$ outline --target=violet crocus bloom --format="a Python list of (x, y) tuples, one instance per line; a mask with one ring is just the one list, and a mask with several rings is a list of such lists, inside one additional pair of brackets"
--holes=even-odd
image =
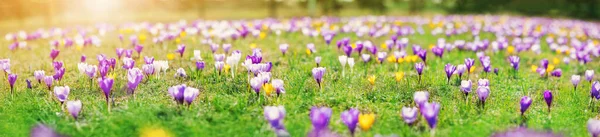
[(61, 104), (63, 104), (67, 99), (70, 92), (70, 88), (67, 86), (62, 87), (60, 86), (55, 86), (54, 89), (54, 93), (56, 97)]
[(545, 69), (548, 68), (549, 61), (546, 59), (542, 59), (540, 62), (540, 67)]
[(122, 48), (117, 48), (116, 51), (117, 57), (120, 59), (122, 56), (125, 50)]
[(451, 64), (446, 64), (445, 67), (445, 71), (447, 76), (448, 84), (450, 81), (451, 77), (454, 73), (456, 69), (456, 66), (455, 66)]
[(58, 69), (63, 68), (63, 62), (59, 61), (54, 61), (53, 64), (52, 64), (55, 70), (60, 70)]
[(315, 62), (317, 66), (318, 67), (319, 67), (322, 59), (320, 56), (316, 56), (318, 57), (315, 57)]
[(461, 82), (460, 89), (467, 97), (469, 93), (470, 93), (472, 89), (472, 84), (471, 80), (464, 80), (462, 81)]
[(330, 108), (326, 107), (312, 107), (310, 113), (310, 117), (313, 128), (317, 131), (320, 130), (327, 129), (332, 113), (332, 111)]
[(93, 79), (96, 75), (97, 67), (94, 65), (88, 65), (85, 69), (84, 71), (87, 76), (91, 78), (89, 79)]
[(433, 103), (424, 103), (421, 108), (421, 113), (426, 120), (430, 128), (433, 129), (435, 128), (437, 124), (438, 116), (440, 108), (440, 104), (436, 102), (431, 102)]
[(490, 93), (490, 91), (489, 87), (485, 86), (479, 86), (477, 89), (477, 94), (480, 102), (482, 102), (482, 104), (486, 104), (485, 103)]
[(282, 106), (265, 106), (264, 111), (264, 115), (266, 120), (269, 122), (270, 126), (274, 129), (277, 136), (289, 136), (285, 128), (283, 121), (285, 117), (285, 108)]
[(54, 79), (60, 81), (61, 81), (65, 73), (65, 68), (58, 68), (60, 69), (56, 70), (55, 74), (53, 76)]
[(585, 73), (585, 77), (587, 81), (591, 82), (593, 80), (594, 74), (594, 70), (586, 70)]
[(203, 70), (205, 67), (205, 62), (203, 61), (197, 61), (196, 64), (196, 70)]
[(589, 119), (587, 123), (587, 128), (588, 132), (593, 136), (591, 137), (598, 137), (600, 134), (600, 120), (590, 119)]
[(426, 91), (418, 91), (414, 93), (413, 99), (415, 103), (418, 107), (421, 107), (424, 103), (428, 102), (429, 97), (429, 93)]
[(552, 105), (553, 97), (552, 92), (549, 90), (545, 90), (543, 94), (543, 96), (548, 107), (548, 111), (550, 112), (550, 109)]
[(217, 69), (220, 76), (221, 72), (222, 71), (225, 64), (225, 63), (221, 61), (217, 61), (216, 63), (215, 61), (215, 65), (216, 71)]
[(186, 78), (187, 76), (187, 75), (184, 69), (182, 68), (180, 68), (176, 70), (175, 78)]
[(155, 71), (154, 65), (152, 64), (144, 64), (143, 66), (142, 64), (142, 69), (145, 75), (148, 76), (153, 75)]
[(183, 44), (181, 44), (177, 46), (177, 48), (176, 52), (180, 54), (180, 57), (182, 57), (185, 51), (186, 46)]
[(145, 63), (148, 64), (153, 64), (154, 60), (154, 57), (150, 57), (146, 56), (144, 58)]
[(272, 85), (278, 96), (281, 94), (285, 93), (284, 83), (283, 80), (279, 79), (275, 79), (271, 81)]
[(127, 81), (128, 88), (131, 92), (133, 94), (135, 90), (141, 81), (144, 76), (141, 70), (137, 68), (133, 68), (128, 70), (127, 77), (128, 83)]
[(136, 44), (134, 48), (134, 49), (138, 54), (139, 55), (142, 51), (144, 47), (144, 46), (137, 44)]
[(455, 75), (456, 73), (459, 77), (459, 79), (460, 79), (466, 70), (466, 66), (463, 64), (459, 64), (461, 65), (457, 65), (456, 68)]
[(189, 105), (191, 105), (195, 99), (199, 94), (199, 89), (190, 87), (186, 87), (183, 94), (183, 98), (185, 102)]
[(16, 82), (18, 76), (16, 75), (18, 74), (8, 74), (8, 81), (10, 85), (11, 89), (11, 94), (12, 94), (15, 82)]
[(31, 129), (30, 133), (30, 137), (60, 137), (65, 136), (58, 133), (53, 129), (43, 124), (37, 124)]
[(572, 75), (571, 80), (571, 81), (573, 85), (575, 90), (577, 88), (579, 81), (580, 83), (581, 77), (580, 75)]
[(284, 57), (286, 53), (287, 53), (289, 45), (287, 44), (281, 44), (280, 43), (279, 48), (282, 53)]
[(133, 51), (134, 50), (128, 49), (126, 50), (125, 51), (125, 57), (130, 58), (132, 57)]
[(252, 88), (257, 95), (258, 96), (260, 92), (260, 90), (263, 84), (264, 84), (264, 80), (262, 78), (258, 77), (253, 77), (255, 78), (251, 78), (250, 83), (251, 88)]
[(415, 64), (415, 68), (419, 76), (419, 78), (422, 74), (424, 67), (424, 63), (420, 62)]
[(31, 81), (28, 79), (26, 79), (27, 87), (28, 89), (32, 89)]
[(471, 67), (474, 65), (475, 61), (475, 60), (470, 58), (466, 58), (465, 61), (465, 63), (464, 63), (466, 66), (467, 72), (470, 73)]
[(212, 52), (213, 53), (214, 53), (218, 50), (219, 46), (218, 44), (210, 44), (210, 48)]
[(184, 97), (185, 91), (187, 87), (185, 84), (180, 84), (182, 85), (176, 85), (168, 88), (168, 92), (178, 104), (183, 104), (184, 100)]
[(595, 98), (597, 99), (600, 98), (600, 83), (598, 81), (594, 81), (591, 86), (590, 94), (592, 99)]
[(480, 59), (484, 71), (489, 73), (490, 71), (491, 73), (491, 61), (489, 56), (482, 56)]
[(54, 59), (59, 55), (60, 51), (55, 49), (52, 49), (50, 53), (50, 58), (51, 56), (52, 60), (56, 60)]
[(351, 46), (347, 45), (345, 45), (341, 47), (343, 51), (346, 55), (346, 56), (350, 56), (353, 50)]
[(416, 53), (417, 55), (418, 57), (419, 55), (420, 60), (421, 58), (423, 62), (426, 62), (427, 52), (426, 50), (420, 50)]
[(404, 107), (402, 108), (402, 112), (401, 114), (403, 119), (405, 123), (409, 124), (409, 125), (414, 123), (417, 120), (418, 116), (418, 109), (415, 107)]
[(479, 79), (478, 82), (478, 86), (487, 86), (485, 87), (489, 86), (489, 80), (487, 79)]
[(518, 71), (519, 67), (520, 58), (517, 56), (510, 56), (509, 59), (510, 64), (512, 68), (516, 71)]
[(83, 54), (80, 58), (80, 62), (83, 62), (81, 63), (86, 62), (87, 57), (84, 55)]
[(121, 66), (125, 69), (132, 69), (134, 67), (135, 63), (136, 62), (132, 59), (128, 57), (127, 57), (122, 60), (123, 62), (123, 66)]
[(431, 49), (431, 50), (434, 55), (441, 58), (442, 57), (444, 52), (444, 48), (443, 47), (435, 46)]
[(561, 77), (562, 75), (562, 70), (560, 69), (556, 69), (551, 72), (551, 76), (557, 77)]
[(358, 109), (352, 108), (348, 110), (341, 113), (341, 117), (342, 121), (347, 127), (352, 135), (354, 135), (356, 127), (358, 123), (359, 113), (360, 113)]
[(71, 115), (72, 116), (77, 120), (82, 107), (82, 102), (80, 100), (76, 100), (74, 101), (67, 101), (66, 103), (66, 107), (68, 111)]
[(105, 75), (107, 75), (110, 68), (110, 65), (108, 64), (101, 64), (98, 69), (100, 76), (101, 77), (103, 78), (107, 76)]
[(326, 69), (322, 67), (317, 67), (319, 68), (313, 68), (312, 71), (313, 78), (315, 79), (318, 84), (319, 87), (321, 87), (321, 85), (322, 79), (325, 73)]
[(52, 76), (45, 76), (43, 79), (43, 80), (47, 87), (49, 91), (50, 90), (54, 79)]
[(365, 63), (370, 61), (371, 57), (369, 54), (362, 54), (361, 57), (362, 59)]
[(524, 114), (526, 111), (530, 106), (532, 102), (532, 98), (528, 97), (529, 96), (526, 96), (522, 97), (522, 98), (520, 102), (520, 104), (521, 108), (520, 106), (521, 115), (525, 115)]
[(98, 82), (99, 84), (99, 86), (103, 92), (105, 96), (106, 101), (107, 103), (109, 102), (109, 98), (111, 93), (111, 90), (113, 86), (114, 80), (110, 78), (99, 78)]
[(494, 68), (493, 73), (494, 71), (494, 74), (498, 75), (499, 73), (499, 68)]

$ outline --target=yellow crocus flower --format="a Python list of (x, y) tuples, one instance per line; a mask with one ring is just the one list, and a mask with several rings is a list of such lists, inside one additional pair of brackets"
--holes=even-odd
[(395, 57), (393, 56), (388, 56), (387, 58), (388, 62), (395, 63), (397, 61)]
[(361, 114), (363, 113), (359, 114), (359, 123), (358, 123), (360, 128), (364, 131), (367, 131), (371, 128), (375, 121), (375, 114), (370, 113), (368, 114)]
[(145, 41), (147, 37), (146, 36), (145, 34), (139, 34), (138, 37), (139, 41)]
[(167, 56), (168, 61), (169, 60), (173, 60), (175, 58), (175, 54), (171, 53), (168, 53)]
[(373, 85), (375, 84), (376, 76), (374, 75), (372, 75), (368, 77), (368, 80), (372, 86)]
[(398, 58), (397, 61), (397, 63), (402, 63), (406, 60), (403, 58)]
[(308, 55), (312, 55), (310, 54), (312, 53), (310, 49), (307, 48), (306, 50), (306, 54)]
[(554, 70), (555, 66), (551, 64), (547, 66), (549, 67), (546, 68), (546, 72), (549, 73)]
[(230, 70), (231, 66), (227, 64), (225, 64), (224, 67), (224, 69), (226, 73)]
[(534, 65), (532, 65), (531, 68), (532, 72), (537, 72), (537, 70), (538, 66)]
[(268, 84), (265, 84), (264, 83), (263, 88), (265, 92), (266, 96), (270, 96), (274, 89), (271, 83), (266, 83)]
[(170, 137), (169, 133), (163, 129), (159, 128), (150, 128), (148, 129), (143, 129), (141, 135), (140, 133), (140, 137)]
[(476, 67), (477, 66), (472, 66), (469, 71), (471, 73), (473, 73), (475, 71)]
[(398, 82), (402, 80), (404, 76), (404, 72), (396, 72), (395, 75), (395, 80)]
[(507, 48), (507, 52), (510, 54), (514, 53), (515, 47), (513, 46), (508, 46)]
[(388, 45), (387, 47), (387, 44), (383, 43), (382, 45), (381, 43), (381, 48), (383, 49), (387, 49)]
[(560, 59), (559, 59), (555, 57), (556, 58), (552, 58), (554, 59), (552, 60), (554, 65), (556, 65), (560, 64)]
[(264, 32), (260, 32), (259, 37), (261, 38), (259, 39), (264, 39), (265, 38), (267, 34)]

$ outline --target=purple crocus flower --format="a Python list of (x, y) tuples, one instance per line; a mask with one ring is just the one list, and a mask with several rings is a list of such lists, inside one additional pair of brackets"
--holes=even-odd
[(489, 73), (490, 71), (491, 73), (491, 61), (489, 56), (482, 56), (480, 59), (484, 71)]
[(54, 61), (53, 64), (52, 64), (55, 70), (60, 70), (58, 69), (63, 68), (63, 62), (59, 61)]
[(223, 44), (222, 46), (225, 53), (229, 53), (230, 48), (231, 50), (232, 45), (230, 44)]
[(286, 130), (284, 125), (283, 120), (285, 117), (285, 108), (282, 106), (265, 106), (264, 110), (264, 114), (265, 118), (269, 123), (271, 127), (275, 130), (275, 133), (279, 136), (289, 136)]
[(43, 79), (45, 83), (48, 88), (48, 90), (50, 90), (54, 79), (52, 76), (45, 76)]
[(195, 99), (199, 94), (199, 89), (194, 88), (190, 87), (186, 87), (183, 94), (183, 98), (185, 102), (189, 105), (191, 105)]
[(402, 117), (405, 123), (406, 122), (408, 124), (412, 124), (417, 120), (418, 116), (418, 109), (415, 107), (403, 107), (402, 110)]
[(310, 113), (310, 117), (312, 125), (314, 129), (314, 130), (319, 131), (317, 130), (327, 129), (332, 113), (332, 111), (330, 108), (326, 107), (312, 107)]
[(182, 68), (180, 68), (176, 70), (176, 74), (173, 76), (176, 78), (187, 78), (187, 75), (184, 69)]
[(122, 48), (117, 48), (116, 51), (117, 57), (120, 59), (122, 56), (125, 50)]
[(523, 96), (520, 102), (521, 109), (520, 107), (521, 115), (525, 115), (524, 114), (526, 111), (530, 106), (532, 102), (532, 98), (531, 98), (527, 96)]
[(352, 108), (348, 110), (341, 113), (341, 117), (342, 121), (348, 128), (352, 136), (353, 135), (354, 135), (356, 127), (358, 123), (359, 113), (360, 113), (358, 109)]
[(82, 102), (80, 100), (76, 100), (74, 101), (67, 101), (66, 103), (66, 107), (68, 111), (74, 118), (75, 119), (77, 120), (82, 107)]
[(548, 110), (550, 113), (550, 109), (552, 105), (553, 97), (552, 92), (549, 90), (545, 90), (543, 94), (545, 101), (548, 106)]
[(591, 86), (590, 94), (592, 99), (595, 98), (597, 99), (600, 98), (600, 83), (598, 81), (594, 81)]
[(262, 62), (262, 54), (260, 50), (261, 49), (254, 49), (252, 54), (251, 55), (247, 55), (246, 60), (250, 59), (252, 63), (253, 64), (257, 64)]
[(31, 81), (28, 79), (26, 79), (27, 87), (28, 89), (32, 89)]
[(343, 51), (346, 55), (346, 56), (350, 56), (352, 52), (353, 51), (351, 46), (347, 45), (345, 45), (341, 47)]
[(255, 78), (251, 78), (250, 83), (251, 88), (254, 90), (257, 95), (258, 96), (260, 92), (260, 90), (263, 84), (264, 84), (264, 80), (262, 78), (258, 77), (253, 77)]
[(426, 91), (418, 91), (414, 93), (413, 99), (415, 103), (418, 107), (420, 107), (425, 103), (428, 101), (429, 97), (429, 93)]
[(41, 70), (36, 70), (38, 71), (34, 71), (34, 75), (35, 79), (39, 82), (37, 83), (41, 83), (42, 79), (45, 77), (45, 71)]
[(434, 103), (424, 103), (422, 107), (420, 107), (421, 113), (426, 120), (430, 128), (433, 129), (435, 128), (437, 124), (438, 116), (440, 108), (440, 104), (436, 102), (432, 102)]
[(460, 89), (467, 97), (469, 93), (470, 93), (472, 89), (472, 84), (471, 80), (464, 80), (462, 81), (461, 82)]
[(217, 61), (216, 63), (215, 61), (215, 65), (216, 71), (217, 69), (220, 76), (221, 72), (222, 71), (225, 64), (225, 63), (221, 61)]
[(142, 51), (144, 47), (144, 46), (137, 44), (136, 44), (134, 48), (134, 49), (138, 54), (139, 55)]
[(444, 52), (444, 48), (442, 47), (435, 46), (431, 49), (432, 51), (432, 53), (436, 56), (441, 58), (442, 57)]
[(319, 86), (320, 88), (321, 86), (322, 79), (325, 73), (326, 69), (322, 67), (317, 67), (319, 68), (313, 68), (312, 71), (313, 78), (315, 79)]
[(99, 81), (99, 86), (103, 92), (105, 96), (107, 104), (108, 104), (110, 95), (111, 93), (111, 88), (112, 90), (114, 80), (110, 78), (99, 78), (98, 83)]
[(52, 49), (50, 53), (50, 58), (51, 56), (52, 60), (56, 60), (54, 59), (59, 55), (60, 51), (55, 49)]
[(132, 57), (133, 51), (134, 50), (128, 49), (126, 50), (125, 51), (125, 57), (130, 58)]
[(593, 80), (594, 74), (594, 70), (586, 70), (585, 73), (585, 77), (587, 81), (591, 82)]
[(499, 68), (494, 68), (493, 73), (494, 71), (494, 74), (498, 75), (499, 71)]
[(10, 85), (11, 89), (11, 94), (12, 94), (15, 82), (16, 82), (18, 76), (16, 75), (18, 74), (8, 74), (8, 81)]
[(466, 58), (465, 61), (464, 65), (465, 63), (467, 70), (468, 73), (470, 73), (471, 67), (474, 65), (475, 61), (475, 60), (470, 58)]
[(445, 67), (445, 71), (447, 76), (448, 84), (450, 81), (451, 77), (454, 73), (456, 69), (456, 66), (455, 66), (451, 64), (446, 64)]
[(70, 88), (68, 86), (60, 87), (62, 86), (58, 86), (54, 87), (54, 93), (56, 97), (60, 102), (62, 104), (63, 104), (65, 100), (66, 101), (70, 92)]
[(575, 90), (577, 88), (578, 84), (579, 83), (581, 79), (580, 75), (572, 75), (571, 80), (572, 84), (573, 84)]
[(590, 119), (589, 119), (587, 123), (587, 128), (588, 132), (593, 136), (591, 137), (598, 137), (600, 134), (600, 120)]
[(148, 76), (153, 75), (155, 71), (154, 65), (152, 64), (144, 64), (146, 65), (142, 65), (142, 69), (145, 75)]
[(53, 78), (56, 80), (61, 81), (65, 73), (65, 68), (58, 68), (60, 69), (56, 70), (55, 75), (53, 75)]
[(154, 57), (150, 57), (146, 56), (144, 58), (145, 63), (148, 64), (153, 64), (154, 60)]
[(280, 44), (279, 47), (280, 50), (285, 57), (286, 52), (287, 53), (289, 45), (287, 44)]
[(459, 79), (460, 79), (466, 70), (466, 66), (463, 64), (459, 64), (461, 65), (457, 65), (456, 68), (455, 75), (456, 73), (459, 77)]
[(279, 79), (275, 79), (271, 82), (273, 87), (277, 94), (278, 95), (285, 93), (284, 83), (283, 80)]
[(196, 70), (203, 70), (205, 67), (205, 62), (203, 61), (197, 61), (196, 64)]
[(213, 53), (214, 53), (218, 50), (219, 46), (218, 44), (210, 44), (210, 48), (212, 52)]
[(362, 60), (366, 63), (366, 62), (370, 61), (371, 57), (369, 54), (362, 54), (361, 56)]
[(185, 51), (186, 46), (183, 44), (181, 44), (177, 46), (177, 48), (176, 52), (180, 54), (180, 57), (182, 57)]
[(107, 75), (110, 68), (110, 65), (108, 64), (101, 64), (98, 69), (100, 76), (101, 77), (103, 78), (107, 76), (105, 75)]
[(121, 66), (125, 69), (132, 69), (134, 67), (135, 63), (136, 62), (132, 59), (128, 57), (127, 57), (122, 60), (123, 62), (123, 66)]
[(30, 137), (61, 137), (64, 136), (58, 133), (53, 129), (43, 124), (37, 124), (31, 129), (30, 133)]
[(422, 74), (424, 68), (424, 64), (421, 62), (415, 64), (415, 68), (419, 76), (419, 78)]
[(510, 56), (509, 59), (510, 64), (512, 68), (516, 71), (518, 71), (519, 67), (520, 58), (517, 56)]
[(540, 67), (545, 69), (548, 68), (549, 61), (546, 59), (542, 59), (540, 62)]
[(485, 102), (487, 99), (490, 93), (490, 90), (488, 86), (480, 86), (477, 88), (477, 92), (480, 103), (481, 101), (483, 105), (484, 103), (485, 105)]
[(551, 76), (557, 77), (561, 77), (562, 75), (562, 70), (560, 69), (556, 69), (551, 72)]
[(84, 55), (82, 55), (80, 59), (80, 62), (83, 62), (81, 63), (86, 62), (87, 57)]
[(128, 84), (127, 82), (128, 88), (133, 95), (134, 93), (134, 92), (138, 85), (141, 81), (144, 75), (143, 74), (141, 70), (137, 68), (133, 68), (128, 70), (127, 76)]
[(420, 50), (416, 53), (417, 55), (418, 57), (419, 55), (420, 60), (421, 58), (423, 62), (426, 62), (426, 58), (427, 52), (426, 50)]
[(319, 67), (322, 59), (320, 56), (316, 56), (318, 57), (315, 57), (315, 62), (317, 66), (318, 67)]
[(168, 88), (168, 92), (178, 104), (183, 104), (184, 100), (184, 97), (185, 91), (187, 87), (185, 84), (180, 84), (182, 85), (176, 85)]

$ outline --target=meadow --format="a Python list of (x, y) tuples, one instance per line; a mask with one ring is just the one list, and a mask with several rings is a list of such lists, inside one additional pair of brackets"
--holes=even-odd
[[(597, 101), (589, 95), (596, 77), (589, 81), (585, 78), (585, 70), (598, 70), (599, 63), (595, 60), (598, 53), (597, 24), (575, 20), (500, 16), (366, 17), (235, 20), (227, 22), (201, 20), (157, 23), (105, 24), (83, 27), (51, 28), (25, 32), (25, 38), (18, 32), (6, 34), (6, 41), (1, 42), (0, 59), (10, 59), (10, 68), (0, 79), (0, 136), (28, 136), (36, 124), (43, 124), (60, 134), (70, 136), (208, 136), (276, 136), (271, 123), (266, 118), (265, 106), (284, 106), (285, 112), (282, 121), (285, 132), (292, 136), (305, 136), (319, 127), (311, 119), (311, 107), (328, 107), (333, 111), (324, 129), (341, 136), (352, 136), (340, 114), (354, 107), (362, 114), (374, 114), (373, 119), (361, 117), (355, 136), (395, 135), (400, 136), (490, 136), (495, 133), (522, 127), (538, 132), (567, 136), (590, 136), (588, 120), (595, 119), (600, 111)], [(407, 124), (402, 115), (403, 107), (415, 107), (422, 104), (415, 102), (415, 94), (419, 91), (428, 91), (428, 102), (439, 102), (439, 113), (436, 113), (437, 125), (432, 127), (420, 112), (415, 123)], [(252, 83), (256, 76), (246, 68), (246, 56), (255, 56), (258, 49), (263, 60), (252, 64), (272, 63), (271, 70), (256, 73), (269, 72), (269, 80), (258, 86), (260, 93), (256, 93)], [(141, 53), (133, 51), (131, 58), (144, 74), (139, 84), (132, 94), (128, 81), (132, 81), (130, 69), (123, 69), (126, 56), (120, 57), (115, 51), (120, 48), (131, 50), (142, 45)], [(168, 88), (181, 84), (198, 89), (199, 93), (190, 105), (176, 102)], [(82, 105), (77, 119), (71, 115), (55, 94), (57, 86), (69, 86), (68, 101), (80, 100)], [(37, 81), (33, 71), (44, 70), (46, 75), (54, 75), (57, 70), (54, 62), (63, 62), (64, 74), (59, 82), (56, 77), (49, 90), (45, 83)], [(166, 71), (146, 74), (144, 57), (153, 57), (155, 62), (163, 60), (168, 62)], [(464, 64), (467, 58), (474, 59), (473, 70), (464, 70), (459, 78), (458, 72), (450, 73), (452, 77), (448, 81), (445, 69), (447, 64), (458, 66)], [(215, 67), (215, 54), (223, 54), (229, 59), (237, 49), (242, 57), (230, 65), (221, 57), (222, 71)], [(478, 95), (478, 82), (482, 79), (489, 79), (489, 95), (482, 104)], [(114, 79), (108, 104), (98, 79)], [(109, 57), (117, 61), (104, 77), (98, 70)], [(346, 55), (344, 51), (348, 46), (351, 50), (349, 57), (355, 60), (354, 66), (340, 64), (340, 56)], [(320, 84), (315, 80), (313, 72), (317, 65), (326, 69)], [(97, 67), (90, 76), (79, 70), (81, 62)], [(521, 100), (525, 95), (533, 100), (530, 107), (521, 115)], [(473, 87), (467, 97), (461, 89), (462, 80), (471, 80)], [(282, 79), (285, 93), (275, 94), (274, 79)], [(550, 112), (544, 96), (545, 89), (552, 91), (553, 99)], [(488, 55), (492, 71), (486, 72), (480, 61)], [(520, 57), (518, 71), (511, 66), (510, 56)], [(540, 73), (537, 69), (544, 58), (550, 64)], [(581, 79), (575, 89), (571, 75), (580, 75)], [(12, 87), (9, 81), (9, 73), (18, 75)], [(422, 75), (417, 74), (415, 65), (424, 64)], [(366, 45), (370, 41), (372, 46), (358, 51), (357, 45)], [(443, 50), (443, 55), (437, 56), (432, 52), (437, 48)], [(282, 44), (289, 45), (285, 55), (280, 49)], [(55, 59), (51, 58), (52, 49), (60, 52)], [(198, 70), (196, 62), (205, 62), (205, 67)], [(425, 61), (417, 55), (418, 51), (425, 52)], [(562, 74), (558, 76), (550, 74), (560, 69)], [(363, 54), (370, 56), (369, 61), (363, 61)], [(178, 71), (179, 67), (185, 71), (185, 78)], [(316, 57), (321, 58), (320, 64), (314, 61)], [(200, 50), (199, 56), (194, 54), (194, 50)], [(230, 49), (223, 48), (228, 44), (232, 45)], [(29, 89), (26, 80), (32, 81)], [(152, 63), (148, 63), (154, 67), (162, 67)], [(372, 124), (361, 122), (374, 120)], [(350, 40), (344, 45), (344, 39)], [(314, 44), (314, 50), (308, 45)]]

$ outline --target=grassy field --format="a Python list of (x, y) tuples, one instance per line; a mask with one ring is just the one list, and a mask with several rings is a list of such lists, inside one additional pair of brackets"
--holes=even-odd
[[(91, 85), (88, 78), (76, 70), (81, 55), (86, 55), (89, 64), (97, 65), (96, 55), (103, 54), (109, 57), (116, 57), (115, 48), (131, 48), (127, 43), (123, 44), (118, 40), (118, 30), (101, 37), (102, 43), (100, 47), (90, 46), (81, 49), (60, 47), (60, 54), (57, 59), (65, 63), (66, 73), (62, 82), (53, 84), (71, 86), (70, 100), (80, 99), (83, 103), (82, 111), (77, 122), (65, 112), (52, 93), (34, 80), (33, 70), (45, 70), (47, 75), (53, 73), (47, 40), (28, 41), (28, 49), (7, 50), (9, 42), (2, 42), (0, 58), (11, 58), (12, 72), (18, 74), (15, 93), (11, 95), (6, 77), (1, 77), (0, 90), (0, 136), (28, 136), (31, 127), (37, 123), (46, 124), (60, 133), (71, 136), (137, 136), (162, 129), (172, 136), (275, 136), (264, 117), (263, 106), (283, 105), (286, 110), (285, 125), (291, 136), (304, 136), (312, 129), (309, 113), (312, 106), (332, 107), (333, 113), (329, 127), (340, 135), (349, 136), (349, 132), (340, 119), (341, 112), (351, 108), (357, 108), (363, 112), (376, 113), (376, 120), (370, 131), (358, 131), (356, 136), (367, 136), (396, 134), (400, 136), (430, 136), (430, 129), (422, 118), (416, 125), (410, 126), (404, 123), (400, 113), (403, 106), (414, 106), (413, 95), (415, 91), (430, 91), (430, 100), (441, 103), (438, 126), (435, 131), (435, 136), (489, 136), (495, 132), (522, 126), (541, 131), (550, 131), (567, 136), (588, 136), (586, 121), (597, 116), (598, 106), (588, 107), (590, 83), (583, 80), (575, 92), (570, 80), (572, 74), (583, 75), (585, 69), (599, 70), (597, 61), (582, 66), (574, 61), (569, 64), (560, 63), (555, 66), (563, 70), (563, 77), (542, 78), (528, 68), (532, 65), (538, 65), (541, 59), (561, 58), (568, 56), (550, 51), (546, 42), (542, 42), (542, 53), (538, 55), (528, 50), (516, 54), (521, 57), (521, 68), (516, 79), (511, 76), (512, 70), (507, 59), (510, 54), (503, 50), (498, 52), (485, 51), (491, 58), (493, 67), (500, 70), (498, 75), (484, 73), (475, 52), (454, 50), (446, 53), (442, 58), (435, 57), (428, 49), (427, 63), (421, 83), (417, 82), (418, 76), (414, 68), (414, 63), (404, 63), (394, 64), (386, 61), (382, 65), (375, 62), (363, 63), (357, 54), (352, 54), (357, 64), (352, 70), (346, 68), (344, 76), (338, 58), (344, 52), (337, 50), (334, 42), (348, 36), (352, 40), (370, 40), (378, 46), (390, 37), (357, 37), (353, 34), (343, 33), (337, 35), (329, 46), (319, 37), (307, 37), (298, 32), (279, 35), (269, 34), (262, 38), (250, 38), (221, 42), (233, 44), (232, 50), (241, 50), (243, 56), (251, 53), (250, 45), (254, 44), (263, 51), (263, 62), (273, 62), (272, 78), (283, 79), (287, 91), (283, 96), (266, 98), (262, 92), (259, 100), (250, 90), (246, 70), (241, 66), (235, 71), (236, 77), (231, 78), (231, 72), (218, 75), (215, 70), (213, 57), (208, 45), (200, 44), (199, 37), (186, 36), (181, 38), (181, 44), (186, 44), (187, 48), (183, 58), (177, 57), (169, 62), (168, 74), (160, 74), (160, 78), (144, 79), (136, 91), (135, 96), (126, 94), (126, 71), (118, 64), (115, 70), (114, 103), (109, 113), (103, 95), (96, 82)], [(476, 58), (476, 70), (467, 78), (474, 81), (484, 78), (489, 79), (491, 92), (484, 109), (476, 105), (476, 92), (470, 93), (468, 103), (460, 89), (456, 75), (448, 85), (444, 69), (445, 64), (462, 64), (465, 58)], [(181, 83), (200, 89), (201, 93), (191, 107), (182, 107), (176, 104), (167, 92), (167, 88)], [(154, 56), (156, 60), (167, 60), (167, 53), (174, 53), (177, 45), (174, 41), (163, 45), (153, 44), (149, 38), (141, 42), (145, 46), (141, 56)], [(450, 37), (417, 34), (409, 36), (410, 44), (418, 44), (426, 48), (441, 37), (450, 42), (457, 40), (473, 41), (470, 33)], [(314, 59), (317, 55), (323, 58), (321, 65), (327, 69), (324, 78), (324, 87), (320, 90), (311, 74), (312, 68), (316, 67)], [(208, 69), (201, 72), (193, 71), (195, 63), (189, 60), (194, 49), (201, 50)], [(519, 101), (523, 95), (534, 98), (524, 120), (519, 113)], [(549, 113), (542, 94), (543, 90), (552, 90), (554, 94), (554, 106)], [(173, 78), (176, 68), (186, 68), (188, 75), (200, 75), (184, 80)], [(289, 54), (283, 57), (277, 46), (283, 43), (290, 44)], [(305, 52), (307, 43), (314, 43), (318, 51), (308, 56)], [(398, 83), (394, 80), (394, 72), (403, 72), (407, 75)], [(495, 39), (494, 34), (481, 32), (481, 38)], [(33, 89), (27, 89), (25, 79), (32, 80)], [(377, 77), (373, 86), (367, 78), (372, 75)], [(140, 67), (144, 59), (136, 59), (136, 67)], [(125, 36), (138, 34), (126, 32)], [(412, 53), (409, 45), (407, 53)], [(430, 31), (428, 27), (424, 27), (426, 32)], [(221, 48), (217, 53), (223, 53)]]

